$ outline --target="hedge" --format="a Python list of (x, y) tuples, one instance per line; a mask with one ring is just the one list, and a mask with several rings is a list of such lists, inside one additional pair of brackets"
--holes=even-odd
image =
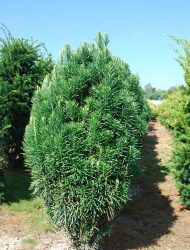
[(167, 128), (171, 130), (173, 135), (174, 140), (173, 147), (173, 151), (171, 159), (171, 170), (173, 174), (176, 181), (176, 185), (178, 188), (181, 195), (181, 201), (186, 207), (190, 207), (190, 73), (190, 42), (184, 39), (180, 39), (175, 37), (172, 37), (183, 50), (184, 54), (179, 56), (178, 60), (184, 71), (184, 76), (186, 84), (178, 87), (174, 93), (170, 94), (164, 103), (160, 106), (159, 111), (159, 118), (162, 123)]

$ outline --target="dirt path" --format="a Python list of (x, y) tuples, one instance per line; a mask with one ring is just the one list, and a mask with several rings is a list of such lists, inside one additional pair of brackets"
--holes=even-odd
[[(148, 135), (145, 141), (143, 151), (143, 157), (141, 161), (141, 165), (145, 170), (145, 172), (138, 182), (138, 184), (134, 190), (137, 194), (135, 200), (130, 202), (123, 210), (121, 214), (114, 223), (112, 235), (103, 242), (103, 250), (119, 250), (136, 249), (185, 250), (190, 250), (190, 211), (184, 210), (178, 201), (179, 197), (172, 176), (161, 173), (160, 169), (164, 170), (169, 158), (171, 151), (171, 138), (170, 133), (163, 128), (158, 122), (151, 122)], [(19, 225), (19, 218), (14, 214), (8, 214), (0, 208), (0, 250), (67, 250), (72, 249), (69, 242), (68, 238), (59, 232), (36, 235), (31, 232), (27, 232), (23, 227), (23, 225)]]
[(144, 176), (139, 181), (140, 196), (132, 202), (127, 205), (122, 214), (113, 225), (113, 234), (105, 241), (104, 246), (106, 250), (146, 249), (175, 250), (190, 250), (190, 211), (183, 210), (179, 202), (179, 195), (175, 186), (172, 176), (161, 173), (160, 169), (164, 170), (171, 153), (171, 144), (172, 140), (169, 132), (163, 128), (161, 124), (157, 122), (151, 122), (149, 128), (149, 132), (144, 144), (143, 157), (141, 163), (146, 169)]

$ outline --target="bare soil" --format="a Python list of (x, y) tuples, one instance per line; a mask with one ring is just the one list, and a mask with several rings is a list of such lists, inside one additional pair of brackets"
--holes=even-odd
[[(172, 141), (170, 133), (166, 130), (157, 122), (151, 122), (149, 125), (149, 132), (145, 141), (143, 151), (143, 156), (141, 161), (141, 165), (145, 170), (143, 176), (139, 179), (138, 184), (135, 188), (136, 192), (136, 198), (132, 201), (128, 203), (119, 216), (113, 223), (113, 230), (111, 236), (105, 239), (102, 245), (102, 249), (107, 250), (147, 249), (174, 250), (190, 250), (190, 211), (183, 208), (179, 201), (179, 195), (171, 174), (167, 174), (163, 173), (168, 162), (171, 152), (171, 143)], [(8, 212), (0, 207), (0, 250), (73, 250), (69, 239), (64, 233), (58, 232), (53, 232), (43, 233), (39, 235), (27, 228), (23, 221), (25, 217), (24, 213), (17, 214)]]
[(141, 195), (127, 205), (118, 219), (114, 222), (112, 235), (104, 241), (104, 246), (106, 250), (116, 250), (139, 249), (143, 250), (147, 249), (172, 250), (190, 250), (190, 211), (183, 208), (179, 201), (179, 194), (175, 186), (175, 184), (171, 174), (166, 174), (162, 173), (165, 169), (171, 154), (171, 145), (172, 141), (171, 134), (158, 122), (151, 122), (149, 125), (149, 132), (145, 140), (143, 151), (143, 156), (140, 164), (145, 168), (145, 174), (140, 179), (138, 183)]

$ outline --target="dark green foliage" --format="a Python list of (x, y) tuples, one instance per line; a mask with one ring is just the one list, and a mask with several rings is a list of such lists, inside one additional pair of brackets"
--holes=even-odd
[(167, 128), (172, 130), (173, 135), (174, 139), (174, 148), (173, 153), (171, 159), (171, 169), (174, 175), (176, 182), (178, 188), (180, 192), (182, 201), (185, 206), (190, 206), (190, 73), (190, 42), (184, 39), (180, 39), (175, 37), (172, 37), (181, 47), (184, 51), (184, 55), (179, 55), (178, 61), (184, 70), (184, 77), (186, 82), (186, 86), (181, 86), (172, 93), (168, 97), (164, 103), (160, 106), (159, 111), (159, 119)]
[(8, 203), (18, 203), (23, 200), (31, 200), (32, 198), (32, 192), (30, 189), (31, 178), (30, 173), (28, 173), (24, 171), (8, 171), (4, 173), (5, 195), (5, 202)]
[(181, 199), (184, 205), (188, 207), (189, 205), (190, 207), (190, 141), (187, 143), (183, 143), (179, 141), (176, 141), (174, 152), (172, 159), (172, 170), (174, 174), (175, 180), (176, 178), (176, 183), (181, 195)]
[(51, 71), (53, 66), (51, 58), (48, 54), (46, 57), (43, 53), (44, 48), (43, 45), (24, 39), (13, 38), (10, 33), (5, 29), (5, 38), (0, 38), (0, 132), (0, 155), (4, 160), (4, 165), (14, 166), (21, 165), (22, 167), (22, 143), (25, 127), (28, 122), (31, 108), (31, 98), (36, 87), (40, 86), (46, 74)]
[(61, 227), (66, 228), (77, 244), (96, 244), (102, 236), (107, 234), (110, 229), (109, 225), (117, 213), (130, 197), (129, 189), (133, 180), (140, 170), (137, 162), (139, 158), (139, 148), (147, 129), (147, 120), (149, 116), (147, 103), (139, 84), (138, 78), (130, 72), (128, 65), (118, 58), (112, 56), (107, 47), (108, 37), (98, 34), (96, 43), (89, 44), (83, 43), (76, 51), (72, 51), (69, 46), (66, 46), (54, 68), (52, 75), (44, 80), (42, 87), (37, 90), (34, 96), (30, 122), (26, 129), (24, 147), (27, 165), (32, 169), (32, 186), (35, 194), (41, 196), (46, 204), (47, 210), (53, 220)]
[(0, 204), (3, 202), (4, 198), (4, 191), (5, 193), (4, 186), (4, 175), (2, 170), (0, 167)]
[[(3, 168), (4, 166), (4, 160), (1, 156), (0, 159), (0, 204), (4, 201), (5, 195), (5, 181)], [(1, 135), (5, 129), (7, 129), (11, 126), (9, 125), (5, 126), (1, 131), (0, 129), (0, 137)]]

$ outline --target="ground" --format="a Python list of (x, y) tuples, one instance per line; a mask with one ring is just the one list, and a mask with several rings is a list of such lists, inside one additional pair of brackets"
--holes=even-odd
[[(111, 236), (105, 239), (102, 245), (102, 250), (116, 250), (139, 249), (143, 250), (147, 249), (178, 250), (190, 250), (190, 211), (184, 208), (179, 201), (179, 195), (172, 177), (168, 172), (168, 162), (171, 152), (171, 143), (172, 141), (170, 133), (166, 130), (157, 122), (151, 122), (149, 125), (149, 132), (146, 138), (143, 149), (143, 156), (140, 163), (144, 171), (133, 191), (135, 195), (134, 200), (128, 203), (119, 216), (114, 222)], [(0, 250), (67, 250), (72, 249), (67, 236), (63, 233), (59, 232), (55, 226), (51, 223), (45, 215), (42, 202), (38, 199), (31, 199), (29, 193), (24, 193), (20, 198), (20, 192), (15, 196), (16, 185), (9, 195), (10, 201), (8, 204), (3, 204), (0, 208)], [(23, 173), (15, 173), (24, 182), (20, 181), (20, 190), (24, 190), (29, 182), (29, 178), (21, 178), (20, 175), (27, 176)], [(10, 195), (14, 193), (15, 201)], [(26, 184), (24, 180), (28, 181)], [(13, 177), (11, 176), (11, 182)]]
[(190, 250), (190, 211), (184, 209), (179, 200), (179, 195), (172, 177), (171, 174), (167, 174), (167, 165), (171, 152), (171, 145), (172, 141), (170, 133), (158, 122), (151, 122), (149, 125), (149, 132), (144, 144), (143, 155), (141, 163), (145, 170), (144, 174), (139, 181), (139, 189), (142, 193), (135, 200), (128, 204), (122, 212), (121, 216), (116, 220), (113, 226), (113, 234), (105, 241), (104, 245), (106, 250), (148, 249), (173, 250)]

